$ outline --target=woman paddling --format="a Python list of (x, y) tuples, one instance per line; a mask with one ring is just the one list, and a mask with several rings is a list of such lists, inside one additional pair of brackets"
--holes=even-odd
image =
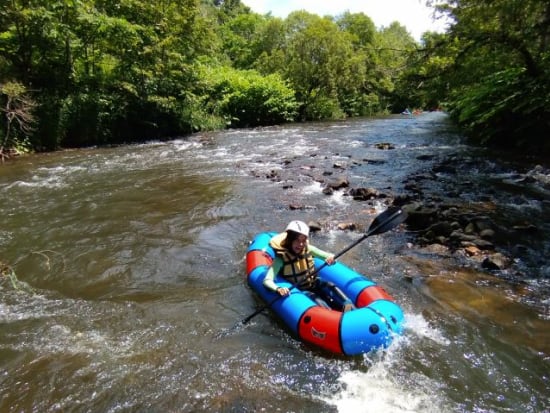
[(290, 295), (290, 289), (275, 282), (276, 275), (284, 279), (300, 289), (311, 293), (319, 304), (343, 311), (350, 311), (353, 307), (351, 302), (338, 287), (331, 283), (327, 283), (317, 276), (314, 264), (314, 257), (322, 259), (330, 266), (335, 262), (334, 254), (326, 252), (308, 243), (309, 227), (304, 222), (295, 220), (289, 223), (285, 231), (273, 237), (270, 241), (270, 246), (274, 249), (276, 256), (263, 281), (264, 286), (282, 296)]

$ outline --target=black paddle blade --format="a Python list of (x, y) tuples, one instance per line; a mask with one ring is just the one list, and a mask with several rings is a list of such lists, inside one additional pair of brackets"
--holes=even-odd
[(369, 227), (368, 231), (360, 238), (340, 252), (334, 256), (338, 258), (345, 253), (368, 237), (386, 232), (392, 229), (404, 221), (407, 217), (406, 213), (397, 207), (392, 207), (381, 213), (375, 218)]
[(373, 221), (369, 227), (367, 234), (372, 235), (380, 234), (388, 231), (394, 228), (405, 221), (407, 217), (406, 213), (398, 207), (390, 207), (385, 211), (379, 214)]

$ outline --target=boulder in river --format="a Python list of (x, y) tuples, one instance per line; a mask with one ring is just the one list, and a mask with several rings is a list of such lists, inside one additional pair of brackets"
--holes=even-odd
[(500, 253), (495, 253), (485, 257), (482, 263), (482, 267), (489, 270), (500, 270), (508, 268), (511, 264), (511, 260), (507, 257)]
[(375, 199), (381, 197), (381, 194), (377, 189), (373, 188), (351, 188), (348, 194), (352, 196), (354, 200), (358, 200), (363, 201)]
[(392, 144), (387, 142), (382, 142), (384, 143), (376, 143), (375, 146), (377, 149), (384, 150), (391, 150), (395, 149), (395, 145)]
[(341, 176), (330, 180), (325, 183), (325, 188), (329, 188), (333, 190), (350, 187), (349, 186), (349, 179), (346, 177)]

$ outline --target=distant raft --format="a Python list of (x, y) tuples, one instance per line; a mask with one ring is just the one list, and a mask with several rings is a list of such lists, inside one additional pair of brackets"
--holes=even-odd
[[(323, 280), (333, 283), (342, 290), (355, 306), (351, 311), (343, 312), (322, 306), (306, 293), (294, 288), (289, 296), (274, 300), (279, 296), (263, 286), (263, 280), (275, 256), (275, 252), (268, 243), (276, 232), (263, 232), (255, 237), (247, 250), (246, 260), (247, 266), (247, 280), (252, 289), (267, 303), (274, 301), (270, 308), (299, 339), (336, 354), (353, 355), (363, 354), (375, 349), (386, 347), (390, 344), (395, 336), (401, 334), (403, 330), (404, 315), (400, 307), (386, 291), (371, 280), (338, 262), (320, 269), (319, 275)], [(276, 278), (277, 285), (293, 286), (282, 278)], [(323, 261), (316, 258), (315, 265), (318, 269), (323, 265)]]

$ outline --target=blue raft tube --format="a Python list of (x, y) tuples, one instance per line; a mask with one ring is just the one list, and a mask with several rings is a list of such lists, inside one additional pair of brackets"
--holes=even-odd
[[(271, 309), (297, 337), (304, 341), (333, 353), (347, 355), (358, 355), (389, 346), (395, 336), (403, 333), (404, 315), (402, 309), (384, 289), (368, 278), (339, 262), (329, 266), (323, 266), (323, 261), (316, 258), (315, 265), (317, 269), (321, 267), (319, 275), (322, 279), (335, 285), (351, 300), (355, 308), (346, 312), (338, 311), (319, 304), (309, 295), (293, 287), (289, 296), (275, 300), (279, 296), (263, 286), (263, 280), (275, 256), (269, 242), (276, 232), (265, 232), (257, 235), (248, 247), (246, 256), (247, 270), (247, 283), (267, 304), (272, 302)], [(276, 278), (275, 283), (292, 289), (293, 285), (281, 278)]]

